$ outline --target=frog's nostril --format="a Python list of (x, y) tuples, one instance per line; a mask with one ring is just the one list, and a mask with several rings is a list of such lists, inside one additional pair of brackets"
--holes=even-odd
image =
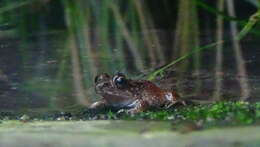
[(103, 83), (99, 83), (101, 84), (97, 84), (96, 87), (95, 85), (96, 89), (101, 89), (103, 87)]
[(104, 84), (97, 84), (95, 87), (95, 92), (97, 93), (101, 92), (99, 91), (102, 90), (102, 85)]
[(108, 87), (109, 85), (109, 83), (103, 83), (103, 87)]
[(109, 83), (105, 82), (106, 83), (102, 83), (96, 84), (95, 88), (95, 92), (98, 93), (103, 93), (104, 92), (104, 88), (109, 87)]
[(96, 89), (100, 89), (100, 90), (105, 87), (108, 87), (109, 85), (109, 83), (100, 83), (96, 85)]

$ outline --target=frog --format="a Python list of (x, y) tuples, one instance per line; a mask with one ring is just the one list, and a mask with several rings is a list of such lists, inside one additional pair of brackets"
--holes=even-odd
[(102, 96), (102, 99), (91, 104), (90, 107), (92, 109), (99, 109), (109, 107), (115, 108), (121, 112), (123, 111), (127, 113), (134, 114), (146, 111), (151, 108), (168, 108), (172, 106), (178, 102), (180, 102), (184, 105), (186, 105), (184, 101), (181, 100), (179, 94), (175, 91), (171, 91), (162, 89), (152, 82), (147, 80), (135, 80), (127, 78), (125, 74), (121, 73), (117, 73), (112, 76), (106, 73), (101, 73), (95, 77), (95, 89), (96, 93)]

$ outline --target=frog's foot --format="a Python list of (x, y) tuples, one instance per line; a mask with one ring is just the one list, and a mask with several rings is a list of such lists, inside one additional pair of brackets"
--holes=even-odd
[(179, 103), (180, 103), (184, 106), (187, 106), (187, 104), (184, 100), (180, 100)]
[(117, 114), (122, 114), (127, 113), (127, 110), (125, 109), (121, 109), (117, 111)]
[(130, 110), (124, 109), (119, 109), (121, 110), (117, 111), (117, 114), (122, 115), (122, 114), (126, 114), (132, 116), (137, 113), (135, 109), (128, 109)]
[(149, 105), (146, 101), (140, 100), (139, 99), (136, 103), (136, 106), (134, 108), (127, 110), (127, 113), (133, 115), (137, 113), (143, 112), (148, 109)]
[(89, 108), (92, 109), (102, 109), (106, 107), (106, 101), (104, 100), (100, 100), (102, 101), (93, 102), (95, 103), (91, 104)]
[(175, 101), (170, 103), (169, 103), (164, 106), (166, 109), (170, 108), (171, 107), (178, 102)]
[(176, 100), (178, 101), (173, 101), (165, 105), (165, 108), (169, 108), (178, 103), (183, 104), (181, 105), (186, 106), (187, 105), (185, 101), (183, 100)]
[(131, 108), (130, 110), (125, 109), (122, 109), (118, 110), (116, 114), (118, 115), (116, 116), (120, 116), (119, 117), (127, 115), (132, 117), (132, 115), (133, 117), (135, 113), (134, 113)]
[(130, 109), (120, 109), (117, 113), (117, 114), (121, 114), (124, 113), (129, 115), (133, 115), (137, 113), (142, 112), (146, 110), (147, 110), (148, 106), (148, 105), (145, 101), (141, 100), (136, 100), (135, 103), (135, 107), (134, 107)]

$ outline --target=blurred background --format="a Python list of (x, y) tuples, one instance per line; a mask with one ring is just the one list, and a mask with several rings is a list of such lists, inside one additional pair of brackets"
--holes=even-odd
[(252, 99), (257, 102), (260, 88), (259, 76), (260, 52), (260, 23), (255, 26), (246, 37), (239, 41), (234, 39), (247, 22), (250, 16), (257, 12), (260, 2), (255, 0), (132, 0), (11, 0), (0, 0), (0, 111), (18, 111), (29, 110), (38, 111), (65, 110), (88, 105), (93, 101), (99, 98), (94, 91), (94, 77), (99, 73), (105, 72), (112, 74), (119, 71), (125, 73), (129, 76), (135, 78), (144, 77), (150, 72), (192, 52), (198, 48), (216, 42), (227, 41), (223, 43), (219, 43), (205, 51), (195, 53), (191, 57), (184, 60), (168, 69), (168, 76), (154, 80), (163, 88), (176, 89), (183, 95), (191, 91), (190, 95), (215, 100), (220, 100), (227, 97), (243, 100)]

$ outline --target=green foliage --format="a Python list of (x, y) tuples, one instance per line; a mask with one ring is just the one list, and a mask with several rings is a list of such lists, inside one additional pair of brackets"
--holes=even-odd
[(258, 104), (252, 105), (246, 102), (238, 101), (240, 102), (218, 102), (214, 104), (206, 105), (201, 105), (188, 108), (185, 108), (180, 111), (180, 115), (183, 115), (185, 119), (197, 120), (202, 119), (208, 121), (226, 121), (230, 122), (235, 123), (249, 124), (254, 122), (257, 118), (256, 112), (260, 110), (255, 106)]
[(260, 8), (256, 13), (251, 16), (248, 22), (243, 28), (236, 38), (238, 40), (240, 40), (249, 33), (258, 21), (259, 21), (260, 17)]
[(256, 103), (255, 105), (256, 111), (256, 118), (259, 119), (260, 119), (260, 103)]
[(134, 115), (124, 114), (119, 116), (119, 115), (110, 111), (107, 113), (108, 119), (115, 119), (136, 120), (171, 120), (175, 122), (190, 121), (198, 121), (202, 120), (208, 123), (219, 124), (217, 123), (226, 124), (251, 124), (255, 122), (260, 119), (260, 103), (250, 104), (247, 102), (240, 101), (236, 102), (217, 102), (213, 104), (198, 105), (186, 106), (164, 110), (150, 111), (144, 112)]
[(188, 52), (184, 55), (175, 60), (174, 60), (168, 64), (159, 69), (152, 72), (148, 74), (147, 79), (148, 80), (153, 80), (159, 75), (163, 75), (163, 72), (167, 69), (176, 64), (182, 61), (187, 59), (187, 58), (191, 57), (195, 54), (206, 50), (213, 49), (215, 48), (212, 48), (216, 46), (217, 45), (225, 43), (223, 42), (225, 41), (220, 41), (218, 42), (213, 43), (200, 47), (194, 48), (192, 51)]
[[(229, 16), (223, 12), (218, 11), (217, 9), (208, 5), (200, 0), (194, 0), (196, 1), (196, 5), (199, 7), (204, 9), (208, 11), (207, 12), (211, 13), (217, 16), (218, 14), (218, 16), (222, 16), (225, 20), (229, 21), (233, 21), (237, 22), (239, 26), (244, 27), (245, 25), (249, 25), (248, 24), (247, 20), (242, 19), (235, 17)], [(258, 29), (250, 28), (251, 32), (255, 34), (259, 35), (259, 31)]]

